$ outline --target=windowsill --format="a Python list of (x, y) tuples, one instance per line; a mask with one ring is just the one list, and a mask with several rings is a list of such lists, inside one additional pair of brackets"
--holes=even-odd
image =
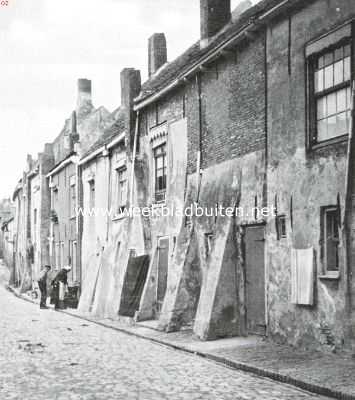
[(123, 214), (118, 215), (112, 218), (112, 221), (117, 221), (122, 220), (128, 217), (127, 216), (124, 212)]
[(166, 205), (166, 201), (164, 200), (165, 201), (156, 202), (152, 203), (151, 206), (153, 208), (160, 208)]
[(117, 213), (113, 216), (112, 221), (118, 221), (127, 218), (128, 214), (127, 213), (127, 208), (126, 206), (122, 206), (118, 209), (122, 210), (121, 212), (117, 211)]
[(348, 134), (344, 135), (337, 137), (321, 142), (311, 145), (310, 148), (311, 151), (321, 149), (328, 146), (345, 142), (348, 140)]
[(335, 271), (337, 272), (329, 272), (324, 275), (319, 275), (318, 278), (322, 280), (338, 280), (340, 279), (340, 275), (339, 271)]

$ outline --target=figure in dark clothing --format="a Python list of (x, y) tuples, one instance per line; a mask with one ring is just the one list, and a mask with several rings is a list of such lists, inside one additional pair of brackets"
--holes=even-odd
[(51, 284), (53, 289), (52, 292), (52, 297), (51, 302), (54, 303), (55, 309), (63, 309), (65, 308), (64, 299), (65, 294), (67, 290), (67, 275), (71, 268), (70, 266), (66, 266), (61, 269), (56, 275)]
[(46, 265), (42, 270), (39, 276), (38, 280), (38, 284), (40, 291), (41, 295), (40, 300), (40, 307), (41, 309), (45, 309), (47, 308), (46, 304), (47, 296), (47, 280), (48, 272), (50, 271), (51, 267), (52, 266)]

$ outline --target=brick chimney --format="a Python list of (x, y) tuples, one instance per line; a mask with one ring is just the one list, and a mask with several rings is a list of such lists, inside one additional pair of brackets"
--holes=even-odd
[(224, 27), (231, 19), (231, 0), (200, 0), (200, 13), (201, 43), (201, 47), (207, 46), (211, 37), (212, 37)]
[(162, 66), (167, 62), (167, 47), (166, 38), (164, 33), (156, 33), (150, 37), (148, 41), (148, 72), (149, 78)]
[(92, 87), (91, 80), (85, 79), (78, 79), (78, 88), (77, 109), (77, 115), (82, 114), (88, 112), (90, 112), (93, 107), (92, 102)]
[(133, 68), (126, 68), (121, 71), (121, 111), (124, 112), (125, 123), (125, 127), (127, 134), (127, 140), (128, 148), (133, 146), (133, 141), (135, 130), (135, 114), (133, 110), (133, 103), (135, 98), (139, 95), (141, 88), (141, 76), (140, 71)]

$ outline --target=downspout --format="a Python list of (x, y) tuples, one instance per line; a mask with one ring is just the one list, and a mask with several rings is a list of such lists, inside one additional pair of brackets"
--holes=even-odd
[(107, 183), (108, 181), (107, 190), (107, 210), (111, 211), (107, 213), (106, 222), (106, 243), (108, 243), (109, 234), (110, 218), (110, 213), (112, 210), (110, 209), (111, 205), (111, 198), (112, 194), (111, 185), (111, 172), (112, 158), (111, 154), (113, 154), (106, 149), (108, 148), (105, 148), (104, 153), (106, 161), (105, 162), (105, 166), (107, 170)]
[[(76, 165), (76, 175), (77, 183), (76, 187), (77, 193), (76, 192), (77, 198), (76, 222), (77, 238), (77, 260), (76, 260), (79, 265), (77, 265), (77, 272), (79, 272), (79, 277), (77, 277), (79, 284), (79, 293), (78, 297), (79, 297), (82, 289), (82, 259), (81, 255), (82, 253), (81, 248), (82, 250), (83, 217), (82, 213), (78, 212), (81, 208), (83, 211), (83, 192), (82, 173), (82, 169), (78, 162)], [(78, 254), (80, 255), (78, 258)], [(73, 260), (72, 261), (73, 264)]]
[(352, 234), (351, 236), (352, 228), (352, 196), (354, 188), (353, 182), (354, 176), (353, 169), (354, 171), (354, 139), (354, 122), (355, 114), (354, 116), (355, 93), (355, 80), (353, 76), (351, 91), (351, 108), (350, 113), (351, 117), (350, 120), (348, 144), (347, 163), (346, 170), (345, 205), (343, 225), (343, 243), (345, 243), (345, 264), (347, 276), (347, 310), (349, 315), (351, 314), (352, 306)]
[(53, 261), (53, 239), (54, 241), (53, 234), (53, 222), (51, 218), (52, 213), (51, 212), (53, 209), (53, 195), (52, 184), (53, 180), (51, 175), (49, 178), (50, 199), (50, 223), (49, 242), (49, 263), (52, 267), (53, 269), (54, 265), (52, 265)]
[(342, 222), (342, 228), (343, 226), (342, 235), (343, 245), (345, 249), (344, 254), (346, 277), (346, 289), (347, 293), (345, 294), (346, 310), (349, 316), (351, 316), (352, 310), (353, 295), (352, 280), (352, 233), (353, 201), (352, 197), (354, 189), (353, 178), (354, 180), (354, 157), (355, 153), (354, 132), (355, 125), (354, 124), (355, 112), (354, 114), (355, 98), (355, 43), (354, 39), (355, 31), (355, 24), (353, 21), (351, 30), (352, 42), (352, 48), (351, 69), (352, 73), (351, 80), (351, 99), (350, 120), (347, 157), (345, 188), (345, 195), (344, 218)]
[(202, 99), (201, 76), (201, 72), (199, 72), (196, 76), (196, 81), (198, 93), (198, 99), (199, 121), (199, 131), (198, 142), (197, 161), (196, 174), (197, 184), (197, 188), (196, 203), (200, 202), (199, 201), (200, 192), (202, 176), (201, 172), (202, 158), (202, 131), (203, 127), (202, 114)]
[(137, 145), (139, 126), (139, 110), (137, 110), (136, 115), (136, 121), (135, 132), (133, 150), (132, 165), (131, 170), (130, 185), (130, 189), (129, 206), (132, 207), (133, 205), (133, 194), (134, 180), (135, 162), (137, 150)]

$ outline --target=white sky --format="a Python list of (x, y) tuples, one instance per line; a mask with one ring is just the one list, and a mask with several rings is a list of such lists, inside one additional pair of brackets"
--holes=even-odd
[[(155, 32), (165, 32), (168, 44), (168, 59), (172, 60), (199, 38), (199, 0), (9, 0), (9, 6), (0, 6), (0, 130), (0, 198), (12, 196), (12, 192), (24, 169), (27, 153), (35, 155), (42, 150), (45, 142), (51, 142), (58, 134), (76, 102), (76, 83), (78, 78), (92, 79), (93, 91), (93, 102), (95, 106), (103, 105), (111, 111), (120, 105), (120, 71), (126, 67), (133, 67), (141, 70), (143, 81), (147, 75), (147, 38)], [(238, 4), (239, 0), (232, 0), (232, 9)]]

